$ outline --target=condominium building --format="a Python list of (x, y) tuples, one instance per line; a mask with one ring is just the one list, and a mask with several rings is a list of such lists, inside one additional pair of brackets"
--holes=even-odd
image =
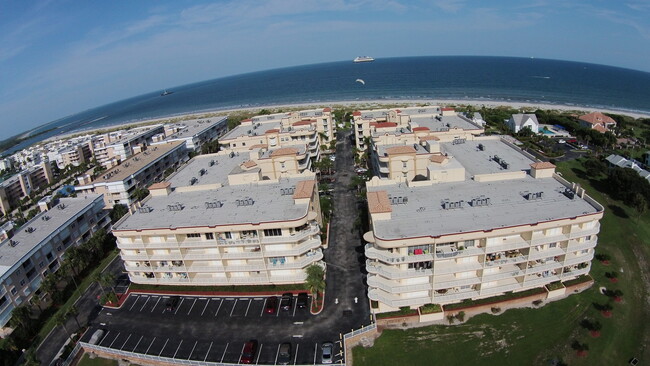
[(181, 161), (186, 158), (185, 141), (179, 141), (152, 146), (145, 150), (128, 158), (118, 165), (104, 172), (96, 179), (87, 174), (78, 178), (79, 183), (74, 190), (82, 194), (95, 193), (103, 195), (106, 207), (112, 208), (116, 204), (122, 204), (130, 206), (136, 201), (134, 195), (137, 188), (145, 188), (154, 182), (162, 180), (166, 170), (178, 166)]
[[(296, 151), (281, 149), (271, 151), (231, 152), (197, 156), (165, 182), (155, 184), (150, 187), (151, 196), (137, 209), (117, 223), (113, 229), (127, 271), (132, 282), (166, 285), (253, 285), (302, 283), (305, 279), (305, 268), (312, 264), (321, 264), (320, 211), (318, 192), (314, 173), (298, 167)], [(273, 162), (274, 155), (276, 159), (286, 158), (284, 173), (278, 170), (280, 161)]]
[[(228, 121), (227, 116), (220, 116), (217, 117), (189, 120), (173, 124), (165, 125), (164, 136), (158, 136), (159, 142), (154, 142), (154, 144), (163, 142), (185, 141), (187, 150), (199, 151), (204, 143), (213, 141), (224, 134), (228, 129)], [(154, 140), (157, 138), (154, 135)]]
[(23, 171), (15, 175), (0, 183), (0, 209), (5, 215), (13, 209), (19, 206), (21, 200), (29, 196), (32, 192), (45, 187), (53, 182), (54, 178), (49, 162), (44, 162)]
[(223, 136), (220, 140), (221, 148), (228, 151), (245, 151), (252, 147), (265, 147), (269, 149), (303, 144), (307, 145), (311, 157), (318, 159), (320, 155), (320, 145), (332, 141), (334, 137), (332, 114), (330, 108), (293, 112), (279, 113), (254, 117), (246, 120)]
[(67, 249), (85, 242), (95, 232), (101, 228), (109, 228), (110, 222), (107, 210), (104, 210), (104, 203), (101, 195), (86, 195), (75, 198), (62, 198), (58, 200), (43, 201), (44, 205), (40, 205), (43, 211), (21, 227), (12, 237), (0, 242), (0, 328), (4, 327), (10, 318), (12, 310), (19, 305), (28, 301), (33, 296), (43, 296), (39, 290), (40, 284), (48, 273), (54, 272), (58, 269)]
[[(570, 280), (589, 272), (603, 214), (603, 207), (585, 193), (584, 189), (565, 180), (555, 172), (555, 165), (538, 161), (497, 137), (470, 137), (445, 141), (426, 140), (422, 146), (378, 147), (374, 151), (385, 152), (390, 165), (398, 165), (384, 178), (375, 177), (367, 183), (371, 230), (365, 234), (369, 292), (367, 296), (377, 304), (373, 311), (380, 312), (392, 311), (404, 306), (417, 307), (427, 303), (446, 304), (535, 288), (554, 282)], [(403, 166), (407, 176), (400, 174)]]
[(93, 142), (93, 154), (100, 165), (109, 168), (118, 164), (129, 157), (142, 151), (153, 141), (153, 136), (164, 133), (164, 125), (153, 125), (148, 126), (113, 132), (108, 133), (94, 137)]
[(412, 107), (397, 109), (384, 109), (353, 112), (353, 121), (356, 147), (360, 152), (365, 151), (368, 147), (366, 143), (368, 139), (374, 143), (386, 144), (390, 143), (394, 144), (415, 143), (428, 139), (450, 140), (463, 137), (480, 135), (484, 132), (483, 125), (480, 121), (476, 121), (456, 112), (453, 108), (443, 108), (435, 106), (427, 106), (425, 107)]
[(91, 142), (89, 140), (88, 142), (79, 144), (63, 149), (58, 152), (58, 155), (60, 155), (60, 163), (58, 158), (57, 163), (59, 168), (63, 168), (69, 165), (78, 166), (84, 163), (90, 162), (92, 159), (92, 155), (93, 151)]

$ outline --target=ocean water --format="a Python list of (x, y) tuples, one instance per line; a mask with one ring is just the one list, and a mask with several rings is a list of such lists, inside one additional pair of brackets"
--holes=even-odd
[[(95, 108), (48, 123), (32, 131), (37, 132), (55, 128), (4, 152), (10, 153), (52, 136), (75, 131), (190, 112), (306, 102), (331, 102), (347, 100), (438, 99), (457, 99), (522, 102), (570, 105), (650, 113), (650, 73), (601, 65), (553, 60), (524, 58), (451, 56), (447, 57), (418, 57), (378, 59), (374, 62), (354, 64), (351, 60), (270, 70), (232, 76), (170, 88), (173, 94), (161, 97), (161, 90)], [(355, 82), (360, 78), (366, 83)]]

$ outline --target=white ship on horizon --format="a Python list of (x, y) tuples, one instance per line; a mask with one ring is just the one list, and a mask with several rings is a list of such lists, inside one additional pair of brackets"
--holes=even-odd
[(375, 60), (374, 58), (367, 56), (358, 56), (352, 61), (356, 63), (365, 62), (371, 62)]

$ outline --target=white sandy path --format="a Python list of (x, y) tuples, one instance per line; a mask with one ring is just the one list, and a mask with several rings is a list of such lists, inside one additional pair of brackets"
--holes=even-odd
[(400, 105), (405, 106), (427, 104), (427, 105), (450, 106), (470, 105), (477, 107), (495, 108), (500, 106), (516, 109), (534, 109), (583, 112), (587, 113), (597, 111), (614, 114), (626, 115), (635, 118), (650, 118), (650, 114), (639, 113), (619, 110), (590, 108), (581, 106), (576, 106), (553, 104), (477, 100), (451, 99), (440, 99), (402, 100), (398, 99), (392, 100), (355, 100), (313, 103), (313, 102), (276, 105), (267, 105), (251, 107), (227, 109), (218, 109), (189, 112), (185, 114), (177, 114), (153, 119), (112, 124), (93, 129), (73, 131), (65, 134), (53, 136), (44, 141), (50, 141), (60, 139), (79, 134), (122, 127), (148, 124), (173, 118), (180, 118), (197, 115), (214, 114), (224, 115), (230, 113), (240, 111), (251, 111), (264, 109), (297, 108), (310, 109), (330, 106), (357, 106), (362, 109), (368, 109), (377, 108), (383, 105)]

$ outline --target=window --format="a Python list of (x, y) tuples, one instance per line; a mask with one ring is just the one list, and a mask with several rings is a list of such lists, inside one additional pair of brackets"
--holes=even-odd
[(7, 297), (6, 296), (2, 296), (4, 297), (0, 298), (0, 308), (2, 308), (7, 301)]
[(405, 161), (401, 162), (403, 163), (403, 168), (407, 168), (407, 162)]
[(39, 263), (39, 268), (43, 268), (44, 264), (44, 262), (42, 261), (40, 262)]
[(12, 287), (10, 291), (12, 295), (16, 295), (17, 291), (18, 290), (14, 287)]
[(225, 238), (228, 239), (232, 239), (232, 233), (230, 232), (225, 232), (223, 233)]
[(556, 248), (558, 243), (556, 242), (552, 243), (550, 243), (549, 246), (551, 248)]
[(186, 235), (188, 239), (189, 238), (200, 238), (201, 236), (201, 234), (199, 233), (190, 233)]
[(464, 240), (464, 246), (467, 248), (476, 246), (475, 245), (475, 240), (466, 240), (465, 242)]
[(205, 236), (206, 240), (214, 240), (214, 234), (212, 233), (205, 233)]
[(63, 250), (62, 249), (62, 247), (61, 246), (57, 246), (56, 250), (59, 251)]
[(278, 228), (274, 229), (265, 229), (264, 231), (264, 235), (267, 236), (282, 236), (282, 230)]
[(281, 166), (282, 169), (286, 168), (285, 163), (286, 162), (282, 162), (281, 163), (280, 162)]
[(432, 268), (432, 262), (430, 261), (424, 261), (426, 262), (421, 262), (409, 263), (408, 266), (409, 269), (423, 270)]
[(428, 245), (421, 245), (417, 246), (409, 246), (408, 249), (408, 255), (415, 255), (428, 254), (430, 249)]
[(20, 283), (21, 288), (23, 285), (24, 287), (25, 281), (25, 280), (21, 280)]

